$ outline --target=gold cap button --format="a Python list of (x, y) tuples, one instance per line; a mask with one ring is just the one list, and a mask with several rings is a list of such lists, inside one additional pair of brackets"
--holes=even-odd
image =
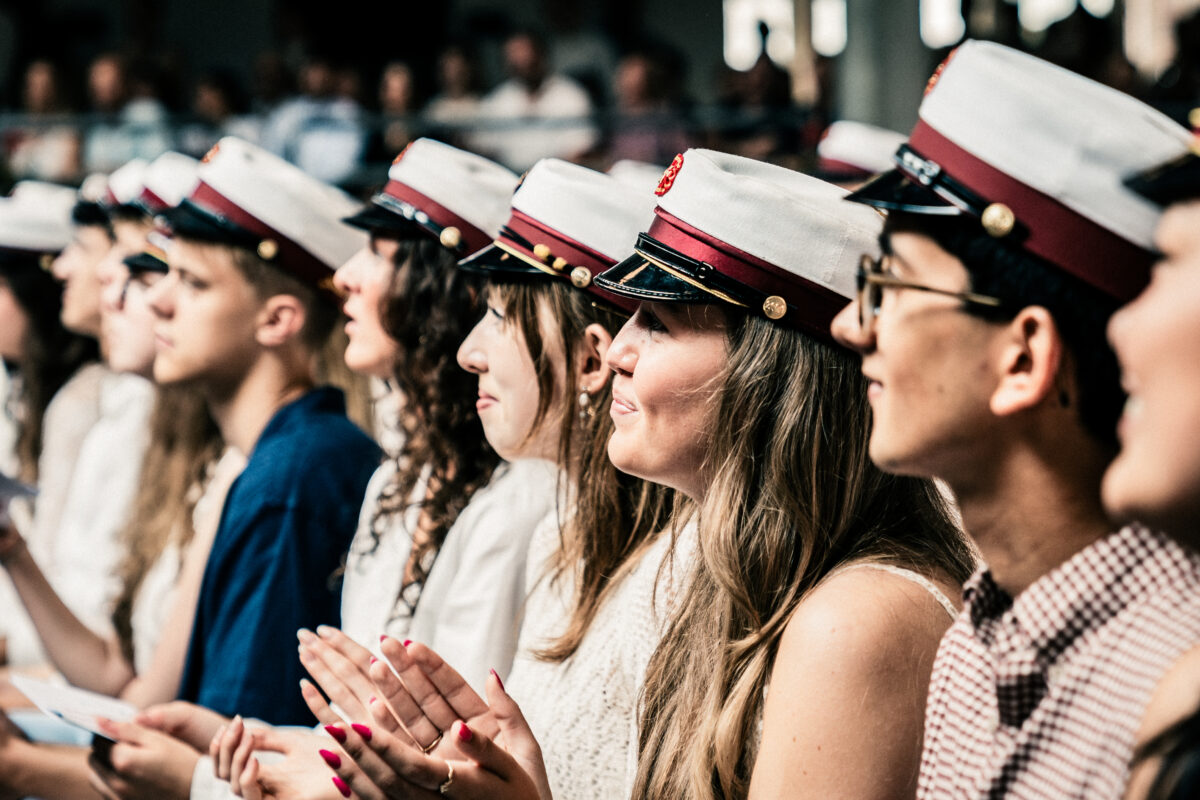
[(549, 260), (551, 256), (551, 252), (549, 246), (543, 243), (534, 245), (533, 252), (536, 258), (544, 262)]
[(460, 230), (456, 227), (451, 226), (443, 229), (438, 237), (441, 245), (449, 249), (455, 249), (462, 243), (462, 236)]
[(275, 258), (278, 253), (278, 243), (271, 239), (264, 239), (259, 244), (256, 251), (261, 259), (269, 261)]
[(763, 302), (762, 306), (765, 316), (773, 320), (777, 320), (783, 317), (787, 311), (787, 305), (785, 300), (781, 296), (773, 295), (766, 298)]
[(590, 272), (586, 267), (578, 266), (571, 271), (570, 276), (572, 284), (578, 288), (586, 288), (591, 284), (592, 276)]
[(565, 258), (559, 257), (554, 259), (552, 266), (553, 269), (561, 272), (568, 264)]
[(1012, 231), (1015, 225), (1015, 216), (1012, 210), (1006, 205), (1002, 203), (993, 203), (986, 207), (981, 217), (981, 223), (987, 233), (992, 237), (999, 238), (1006, 236)]

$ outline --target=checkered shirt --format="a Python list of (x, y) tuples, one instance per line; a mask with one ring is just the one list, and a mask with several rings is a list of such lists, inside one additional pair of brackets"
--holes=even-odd
[(1200, 640), (1200, 558), (1159, 534), (1132, 525), (1095, 542), (1013, 599), (997, 586), (985, 569), (966, 583), (963, 610), (941, 642), (930, 682), (918, 800), (981, 798), (1085, 798), (1099, 800), (1122, 797), (1135, 735), (1155, 684), (1178, 657)]

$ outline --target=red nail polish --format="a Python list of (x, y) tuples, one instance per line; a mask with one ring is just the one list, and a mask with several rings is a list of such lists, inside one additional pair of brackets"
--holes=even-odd
[(473, 736), (472, 732), (465, 722), (459, 722), (458, 738), (464, 742), (468, 742), (472, 740)]
[(494, 669), (489, 669), (490, 673), (496, 680), (501, 690), (504, 691), (504, 685), (502, 680), (498, 674)]
[(369, 663), (372, 664), (376, 663), (378, 659), (376, 657), (372, 656)]
[(371, 729), (367, 726), (356, 723), (352, 723), (350, 727), (366, 741), (370, 741), (372, 737)]
[(377, 698), (374, 696), (370, 696), (368, 702), (368, 704), (372, 704), (376, 702)]
[(380, 635), (380, 642), (382, 642), (386, 641), (387, 637), (386, 633), (385, 635)]
[(331, 780), (341, 795), (346, 798), (350, 798), (352, 793), (350, 788), (346, 782), (339, 776), (333, 776)]
[(332, 752), (327, 750), (322, 749), (318, 751), (320, 755), (329, 766), (334, 769), (338, 769), (341, 765), (341, 760), (339, 756)]
[(412, 643), (412, 639), (407, 639), (402, 643), (405, 648), (406, 648)]
[(327, 725), (323, 727), (327, 733), (337, 741), (340, 743), (345, 743), (347, 739), (347, 734), (339, 727), (335, 725)]

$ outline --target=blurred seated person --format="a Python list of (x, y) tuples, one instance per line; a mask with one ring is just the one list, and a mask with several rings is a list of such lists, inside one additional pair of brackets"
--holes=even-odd
[(67, 183), (73, 181), (80, 173), (80, 131), (63, 117), (71, 112), (61, 84), (57, 64), (47, 59), (39, 59), (31, 62), (25, 72), (22, 93), (23, 112), (26, 116), (26, 124), (8, 129), (5, 139), (9, 168), (14, 177)]

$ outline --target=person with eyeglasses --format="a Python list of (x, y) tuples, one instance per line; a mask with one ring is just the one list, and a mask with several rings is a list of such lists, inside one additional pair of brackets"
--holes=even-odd
[(1114, 528), (1100, 502), (1101, 477), (1117, 451), (1116, 422), (1125, 399), (1104, 328), (1115, 310), (1138, 293), (1147, 281), (1159, 209), (1122, 185), (1124, 176), (1187, 150), (1188, 132), (1132, 98), (1000, 45), (968, 41), (933, 76), (910, 140), (896, 153), (896, 167), (848, 198), (888, 211), (880, 259), (861, 262), (858, 297), (832, 323), (836, 339), (860, 352), (873, 414), (870, 458), (890, 473), (942, 478), (952, 491), (985, 564), (964, 586), (964, 608), (941, 642), (929, 690), (917, 798), (1119, 798), (1124, 793), (1138, 726), (1158, 678), (1200, 638), (1200, 556), (1137, 523)]

